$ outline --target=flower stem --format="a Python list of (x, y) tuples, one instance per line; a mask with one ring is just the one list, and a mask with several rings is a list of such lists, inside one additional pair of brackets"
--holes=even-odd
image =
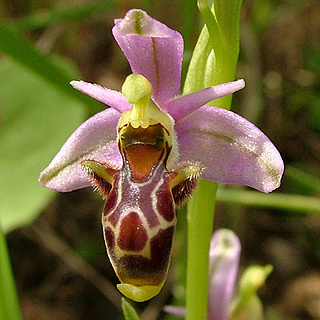
[(188, 251), (187, 274), (187, 288), (186, 301), (187, 313), (186, 320), (205, 320), (207, 313), (207, 302), (208, 280), (209, 253), (210, 239), (212, 234), (214, 217), (215, 204), (215, 200), (218, 184), (204, 180), (201, 180), (199, 185), (193, 196), (188, 203), (188, 211), (187, 215), (188, 219)]
[[(214, 0), (211, 8), (208, 0), (198, 0), (198, 6), (206, 24), (200, 36), (190, 63), (183, 92), (190, 93), (216, 84), (234, 80), (239, 50), (240, 26), (240, 13), (242, 0)], [(186, 320), (205, 320), (207, 316), (208, 271), (209, 261), (209, 249), (213, 226), (217, 187), (216, 183), (202, 180), (199, 184), (199, 186), (194, 195), (188, 204), (188, 248), (186, 305), (187, 311)], [(216, 107), (224, 108), (230, 110), (232, 95), (214, 101)]]

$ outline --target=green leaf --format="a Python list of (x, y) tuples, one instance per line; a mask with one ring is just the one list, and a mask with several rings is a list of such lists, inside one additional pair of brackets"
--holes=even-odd
[(7, 247), (4, 235), (2, 234), (1, 223), (0, 226), (0, 319), (11, 320), (17, 320), (21, 319), (20, 309), (16, 292), (16, 290), (9, 259)]
[(126, 320), (140, 320), (140, 318), (135, 310), (131, 305), (129, 302), (127, 302), (123, 297), (122, 300), (122, 307), (124, 315)]
[(7, 232), (17, 227), (31, 223), (52, 197), (54, 193), (40, 186), (37, 180), (40, 173), (48, 164), (68, 137), (85, 117), (85, 108), (83, 104), (58, 90), (41, 79), (12, 61), (3, 59), (0, 65), (0, 76), (2, 80), (0, 86), (0, 129), (1, 133), (0, 138), (0, 217), (3, 230)]

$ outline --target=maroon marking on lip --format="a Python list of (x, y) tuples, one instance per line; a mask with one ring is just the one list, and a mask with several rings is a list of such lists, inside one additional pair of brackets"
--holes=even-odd
[(117, 273), (120, 280), (125, 283), (129, 283), (135, 285), (160, 285), (165, 278), (170, 260), (171, 247), (173, 235), (175, 227), (173, 226), (166, 229), (160, 229), (156, 236), (153, 237), (150, 244), (151, 248), (151, 260), (139, 255), (126, 255), (117, 261), (118, 268)]
[(105, 230), (105, 237), (106, 243), (109, 249), (113, 249), (115, 244), (115, 240), (114, 233), (111, 229), (112, 228), (108, 227)]
[(104, 211), (105, 215), (106, 215), (115, 207), (117, 200), (117, 194), (118, 194), (117, 190), (113, 189), (112, 190), (109, 195), (107, 199), (105, 204)]
[(135, 212), (132, 212), (123, 218), (121, 222), (119, 235), (118, 240), (118, 245), (122, 250), (138, 252), (140, 251), (145, 247), (148, 237), (147, 233), (140, 219), (139, 215)]
[(139, 255), (126, 255), (119, 260), (119, 265), (117, 270), (117, 274), (121, 282), (130, 284), (138, 286), (145, 285), (155, 286), (161, 284), (165, 278), (166, 270), (161, 269), (156, 266), (152, 264), (151, 260)]
[(171, 251), (173, 236), (175, 228), (176, 227), (172, 226), (165, 229), (160, 229), (156, 235), (152, 238), (150, 242), (151, 256), (151, 260), (161, 268), (167, 268), (169, 261)]
[(114, 184), (105, 203), (104, 210), (104, 217), (107, 217), (108, 221), (115, 227), (119, 219), (120, 214), (116, 209), (115, 211), (111, 216), (110, 213), (115, 207), (117, 203), (117, 200), (119, 195), (118, 190), (119, 179), (119, 175), (117, 172), (115, 175), (115, 179)]
[(169, 183), (165, 182), (159, 189), (156, 194), (157, 200), (157, 209), (161, 216), (166, 220), (170, 222), (175, 218), (176, 214), (175, 215), (175, 210), (173, 198), (171, 192), (169, 188)]

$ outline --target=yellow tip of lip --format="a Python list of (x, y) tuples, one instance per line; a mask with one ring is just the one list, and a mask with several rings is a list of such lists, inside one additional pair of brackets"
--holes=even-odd
[(120, 292), (128, 298), (137, 302), (141, 302), (146, 301), (152, 298), (158, 294), (160, 292), (162, 285), (158, 286), (136, 286), (129, 284), (118, 284), (117, 287)]

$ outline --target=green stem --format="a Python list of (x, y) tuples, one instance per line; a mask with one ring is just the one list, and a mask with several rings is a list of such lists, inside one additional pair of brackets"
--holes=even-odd
[[(239, 45), (240, 11), (242, 0), (233, 0), (226, 6), (220, 4), (226, 0), (215, 0), (211, 9), (208, 0), (198, 0), (198, 6), (205, 21), (206, 25), (201, 34), (191, 60), (183, 92), (191, 92), (220, 83), (234, 80), (235, 71), (237, 62)], [(210, 240), (212, 235), (217, 187), (218, 185), (212, 182), (206, 181), (200, 181), (199, 186), (188, 205), (188, 248), (186, 305), (187, 311), (186, 320), (205, 320), (207, 316), (208, 271)], [(232, 96), (231, 95), (214, 101), (214, 105), (221, 108), (230, 109)], [(238, 3), (236, 12), (231, 15), (235, 2)], [(215, 5), (218, 10), (218, 15), (215, 9)], [(225, 20), (226, 24), (220, 22)], [(225, 24), (225, 28), (220, 27)], [(229, 51), (233, 51), (231, 55)]]
[(15, 285), (11, 269), (6, 242), (0, 225), (0, 319), (11, 320), (17, 320), (21, 319), (20, 309), (15, 287)]
[(215, 198), (217, 190), (217, 184), (204, 180), (199, 182), (199, 186), (190, 200), (188, 204), (188, 251), (187, 274), (187, 286), (186, 301), (187, 313), (186, 320), (205, 320), (207, 315), (207, 303), (208, 281), (209, 251), (211, 235), (212, 235), (215, 206)]

